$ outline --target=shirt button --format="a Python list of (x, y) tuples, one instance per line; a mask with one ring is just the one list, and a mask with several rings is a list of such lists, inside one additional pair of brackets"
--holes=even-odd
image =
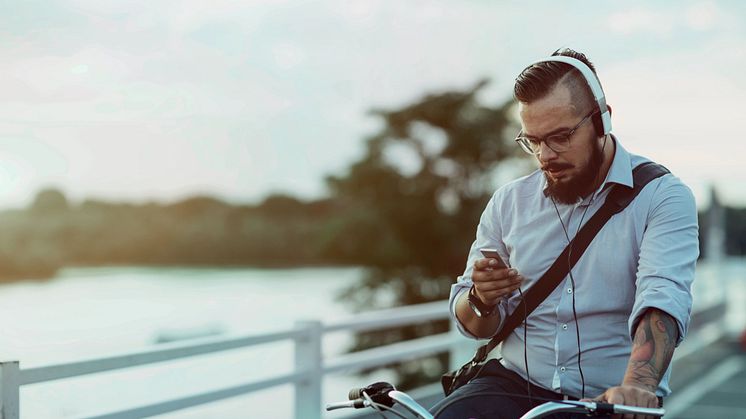
[(560, 371), (563, 372), (567, 371), (565, 370), (567, 369), (563, 366), (564, 367), (560, 367)]
[(572, 288), (568, 288), (567, 290), (568, 294), (571, 294), (573, 292)]
[(563, 324), (562, 327), (563, 330), (567, 330), (568, 328), (567, 324)]

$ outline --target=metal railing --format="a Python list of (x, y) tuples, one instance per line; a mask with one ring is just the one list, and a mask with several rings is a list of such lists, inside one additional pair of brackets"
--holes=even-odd
[(322, 413), (322, 382), (324, 375), (343, 371), (354, 372), (402, 360), (415, 358), (451, 350), (456, 358), (462, 359), (471, 356), (472, 345), (457, 337), (453, 332), (425, 337), (325, 359), (322, 352), (322, 341), (325, 334), (338, 331), (361, 332), (447, 319), (448, 315), (446, 300), (431, 303), (365, 313), (348, 320), (323, 324), (319, 321), (299, 321), (290, 329), (276, 332), (247, 336), (199, 339), (183, 343), (172, 343), (160, 345), (155, 349), (75, 362), (23, 369), (17, 360), (0, 362), (0, 418), (5, 419), (18, 419), (20, 410), (19, 391), (22, 386), (151, 364), (270, 343), (292, 340), (294, 344), (295, 361), (294, 372), (212, 391), (91, 417), (108, 419), (145, 417), (174, 411), (286, 384), (293, 384), (295, 388), (294, 414), (299, 418), (320, 418)]
[[(455, 331), (420, 338), (328, 358), (323, 357), (322, 342), (324, 335), (334, 332), (362, 332), (448, 319), (447, 301), (436, 302), (360, 314), (347, 320), (324, 324), (315, 320), (297, 322), (288, 330), (249, 336), (197, 339), (187, 342), (160, 345), (155, 349), (76, 362), (22, 369), (16, 360), (0, 362), (0, 414), (2, 419), (19, 419), (19, 391), (21, 386), (169, 361), (241, 348), (290, 340), (294, 342), (294, 370), (289, 373), (230, 387), (91, 417), (108, 419), (145, 417), (174, 411), (291, 383), (295, 388), (294, 413), (296, 418), (319, 419), (322, 414), (322, 383), (325, 375), (343, 371), (351, 373), (396, 362), (450, 351), (452, 368), (458, 367), (472, 356), (477, 343), (463, 338)], [(701, 320), (706, 339), (694, 339), (694, 341), (711, 342), (723, 335), (718, 320), (724, 309), (724, 302), (695, 310), (693, 317)], [(677, 352), (674, 362), (686, 353), (698, 350), (701, 346), (688, 350), (682, 347)]]

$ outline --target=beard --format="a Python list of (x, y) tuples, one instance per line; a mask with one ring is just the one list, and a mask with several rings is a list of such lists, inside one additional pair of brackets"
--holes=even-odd
[(549, 165), (542, 167), (548, 185), (546, 190), (548, 196), (561, 203), (570, 205), (578, 202), (592, 192), (595, 186), (597, 176), (603, 161), (603, 153), (602, 149), (596, 141), (591, 147), (591, 156), (588, 164), (583, 167), (578, 174), (561, 182), (554, 181), (547, 172), (548, 169), (564, 169), (573, 167), (567, 164)]

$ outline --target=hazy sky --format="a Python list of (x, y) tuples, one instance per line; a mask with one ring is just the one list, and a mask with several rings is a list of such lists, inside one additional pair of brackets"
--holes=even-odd
[(341, 172), (363, 152), (363, 137), (376, 131), (379, 122), (365, 113), (372, 107), (398, 107), (433, 91), (470, 86), (485, 75), (493, 80), (481, 99), (497, 105), (510, 97), (513, 79), (527, 64), (564, 45), (585, 52), (595, 64), (613, 110), (614, 131), (628, 150), (658, 160), (689, 184), (703, 203), (708, 183), (716, 183), (726, 203), (746, 205), (746, 173), (740, 160), (746, 150), (741, 125), (746, 109), (746, 3), (739, 1), (616, 2), (380, 1), (284, 1), (180, 0), (176, 1), (26, 0), (0, 4), (0, 207), (27, 205), (41, 186), (57, 186), (76, 202), (88, 197), (122, 200), (172, 200), (200, 192), (242, 202), (257, 201), (273, 190), (310, 198), (324, 194), (323, 176)]

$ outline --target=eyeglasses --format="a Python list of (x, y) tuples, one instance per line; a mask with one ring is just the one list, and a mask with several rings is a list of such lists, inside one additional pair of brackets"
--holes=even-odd
[(544, 138), (544, 139), (525, 136), (521, 130), (515, 140), (519, 144), (520, 144), (523, 150), (530, 154), (535, 155), (540, 154), (541, 148), (541, 143), (544, 142), (553, 152), (560, 153), (570, 149), (570, 138), (579, 127), (589, 118), (599, 112), (596, 109), (588, 114), (574, 127), (570, 131), (550, 135)]

